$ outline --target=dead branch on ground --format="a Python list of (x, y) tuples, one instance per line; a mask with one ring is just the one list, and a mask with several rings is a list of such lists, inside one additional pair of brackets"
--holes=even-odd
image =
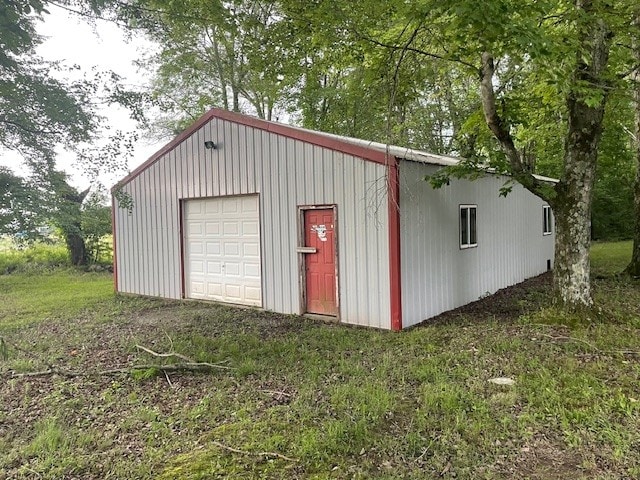
[(227, 446), (221, 443), (216, 441), (212, 441), (211, 443), (216, 446), (220, 448), (231, 452), (249, 456), (266, 457), (270, 457), (279, 458), (291, 462), (298, 462), (298, 459), (291, 458), (276, 452), (251, 452), (242, 450)]
[(148, 348), (138, 344), (134, 346), (139, 350), (141, 350), (154, 356), (160, 358), (170, 358), (174, 357), (182, 360), (189, 363), (194, 363), (194, 361), (188, 357), (184, 355), (177, 353), (173, 352), (165, 353), (158, 353)]
[[(218, 369), (225, 370), (232, 370), (232, 368), (219, 363), (197, 362), (186, 356), (175, 352), (163, 353), (156, 352), (144, 346), (136, 344), (136, 348), (156, 357), (161, 358), (177, 358), (184, 361), (179, 363), (163, 364), (148, 364), (94, 371), (75, 371), (57, 367), (49, 363), (45, 362), (46, 370), (19, 373), (21, 372), (9, 371), (9, 378), (41, 377), (46, 376), (57, 375), (69, 378), (84, 377), (106, 376), (124, 374), (131, 374), (136, 371), (149, 370), (156, 370), (164, 373), (166, 380), (173, 389), (173, 385), (168, 375), (169, 372), (198, 372), (209, 371)], [(12, 343), (7, 343), (16, 350), (26, 354), (32, 353)], [(0, 336), (3, 352), (6, 350), (7, 342)]]
[(105, 376), (124, 374), (130, 374), (135, 371), (148, 370), (155, 370), (164, 372), (165, 376), (169, 372), (200, 372), (209, 371), (217, 369), (231, 370), (232, 367), (204, 362), (189, 362), (187, 363), (180, 363), (160, 365), (161, 364), (154, 364), (136, 365), (128, 367), (83, 372), (51, 367), (46, 370), (39, 371), (18, 373), (13, 371), (10, 372), (10, 378), (35, 377), (54, 375), (64, 376), (69, 378), (80, 377)]

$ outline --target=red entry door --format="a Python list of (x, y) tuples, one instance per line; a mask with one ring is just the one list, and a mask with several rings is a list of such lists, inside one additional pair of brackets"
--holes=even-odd
[(333, 209), (304, 210), (304, 230), (305, 246), (315, 248), (317, 252), (305, 254), (306, 299), (306, 312), (311, 313), (336, 316), (338, 312), (336, 293), (336, 268), (334, 214)]

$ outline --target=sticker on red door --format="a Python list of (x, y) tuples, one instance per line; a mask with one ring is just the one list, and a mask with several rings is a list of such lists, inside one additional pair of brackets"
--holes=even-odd
[(306, 312), (318, 314), (336, 316), (338, 312), (337, 303), (336, 262), (334, 213), (333, 209), (317, 209), (313, 210), (304, 210), (305, 247), (315, 248), (315, 252), (304, 254), (306, 302)]

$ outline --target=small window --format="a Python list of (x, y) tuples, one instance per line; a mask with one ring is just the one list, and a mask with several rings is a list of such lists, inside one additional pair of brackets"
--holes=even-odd
[(552, 232), (552, 223), (551, 210), (550, 206), (544, 204), (543, 209), (543, 235), (550, 235)]
[(477, 231), (476, 227), (477, 207), (476, 205), (460, 205), (460, 248), (464, 249), (477, 246)]

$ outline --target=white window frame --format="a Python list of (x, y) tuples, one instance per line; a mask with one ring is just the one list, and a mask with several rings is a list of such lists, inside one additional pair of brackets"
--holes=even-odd
[(551, 235), (553, 230), (552, 221), (552, 213), (550, 205), (543, 205), (543, 236)]
[[(458, 218), (459, 222), (459, 243), (460, 249), (466, 249), (478, 247), (477, 238), (477, 204), (461, 204), (459, 207)], [(466, 224), (467, 240), (463, 239), (463, 217), (462, 213), (466, 209)], [(475, 242), (471, 242), (472, 223), (471, 218), (472, 218), (471, 211), (475, 210), (474, 220)]]

